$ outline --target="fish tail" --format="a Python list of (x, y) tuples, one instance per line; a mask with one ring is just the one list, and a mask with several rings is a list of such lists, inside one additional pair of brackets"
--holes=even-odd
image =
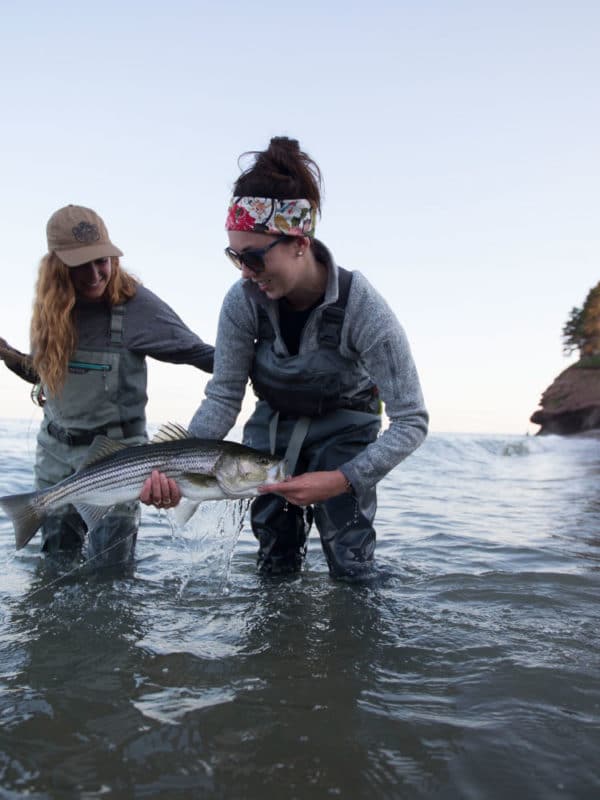
[(38, 500), (40, 493), (35, 491), (27, 493), (11, 495), (0, 498), (0, 506), (4, 512), (12, 521), (15, 532), (16, 549), (22, 549), (36, 533), (43, 523), (46, 513), (39, 505)]

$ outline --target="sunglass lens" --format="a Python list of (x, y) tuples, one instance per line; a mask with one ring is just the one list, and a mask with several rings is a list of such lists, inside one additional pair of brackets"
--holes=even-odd
[(240, 259), (246, 267), (255, 272), (260, 272), (264, 270), (264, 263), (262, 255), (257, 254), (250, 252), (240, 253)]
[(262, 251), (257, 252), (247, 251), (239, 253), (231, 247), (227, 247), (224, 252), (236, 267), (241, 270), (244, 266), (254, 272), (257, 273), (264, 271), (265, 267), (263, 255)]
[(230, 260), (238, 269), (242, 269), (242, 265), (238, 253), (230, 247), (226, 247), (224, 251), (226, 255)]

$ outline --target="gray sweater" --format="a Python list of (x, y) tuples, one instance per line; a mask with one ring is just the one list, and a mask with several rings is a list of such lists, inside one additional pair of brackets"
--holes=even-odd
[[(158, 360), (175, 364), (188, 364), (207, 372), (212, 372), (214, 348), (204, 342), (185, 324), (171, 307), (147, 288), (139, 285), (135, 294), (126, 304), (126, 314), (123, 332), (123, 345), (126, 349)], [(78, 302), (75, 307), (75, 322), (78, 334), (78, 347), (85, 349), (104, 349), (109, 346), (109, 337), (111, 308), (104, 303), (86, 303)]]
[[(371, 444), (340, 468), (356, 489), (372, 486), (418, 447), (426, 437), (428, 420), (417, 373), (405, 333), (388, 305), (360, 272), (354, 272), (341, 335), (340, 351), (346, 358), (359, 359), (378, 389), (390, 422), (389, 427)], [(245, 392), (254, 352), (254, 343), (258, 333), (257, 304), (276, 305), (276, 301), (270, 301), (249, 281), (240, 280), (231, 287), (223, 302), (218, 327), (213, 378), (208, 382), (204, 400), (191, 421), (190, 430), (194, 436), (220, 439), (225, 437), (236, 421)], [(329, 256), (327, 285), (323, 303), (313, 311), (304, 328), (300, 345), (300, 352), (316, 349), (320, 318), (323, 308), (336, 301), (338, 294), (338, 268)], [(269, 313), (272, 320), (277, 318), (277, 314)], [(281, 337), (280, 331), (276, 328), (276, 336)]]
[[(207, 372), (213, 371), (214, 348), (200, 339), (179, 317), (171, 307), (144, 286), (139, 285), (135, 295), (126, 303), (126, 321), (123, 332), (123, 346), (131, 351), (163, 361), (175, 364), (188, 364)], [(75, 306), (75, 324), (77, 332), (77, 346), (84, 349), (101, 350), (109, 348), (111, 308), (105, 303), (93, 303), (77, 302)], [(0, 353), (8, 368), (24, 380), (34, 384), (40, 380), (32, 364), (32, 357), (9, 346), (4, 340), (0, 340), (7, 352)]]

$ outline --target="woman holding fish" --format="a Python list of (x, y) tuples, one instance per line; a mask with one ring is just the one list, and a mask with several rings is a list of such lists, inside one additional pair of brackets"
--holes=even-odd
[[(224, 252), (243, 275), (225, 297), (220, 316), (216, 347), (214, 376), (206, 387), (206, 397), (189, 425), (193, 436), (220, 439), (227, 435), (239, 413), (248, 377), (259, 399), (255, 411), (244, 427), (244, 444), (286, 457), (291, 480), (266, 487), (252, 505), (251, 523), (259, 544), (258, 562), (261, 573), (295, 572), (302, 567), (308, 534), (313, 518), (333, 577), (360, 578), (371, 571), (375, 544), (376, 483), (420, 445), (426, 435), (428, 419), (416, 370), (405, 334), (387, 303), (360, 272), (350, 272), (338, 267), (329, 249), (315, 237), (315, 224), (321, 205), (319, 168), (294, 139), (275, 137), (265, 152), (254, 153), (254, 162), (236, 181), (226, 220), (229, 244)], [(158, 504), (178, 502), (178, 487), (155, 472), (142, 491), (142, 501)], [(381, 435), (380, 401), (384, 403), (390, 425)]]
[[(32, 364), (29, 369), (17, 358), (5, 358), (7, 365), (27, 380), (39, 378), (43, 399), (44, 416), (37, 439), (35, 470), (37, 489), (46, 489), (69, 476), (84, 463), (92, 441), (99, 435), (130, 445), (146, 442), (146, 356), (177, 364), (188, 364), (212, 373), (214, 349), (190, 330), (169, 306), (142, 285), (119, 265), (122, 252), (112, 243), (103, 220), (94, 210), (72, 204), (54, 212), (47, 225), (48, 252), (40, 262), (31, 324)], [(104, 556), (109, 564), (128, 560), (133, 554), (139, 518), (138, 502), (116, 505), (93, 529), (93, 536), (88, 537), (88, 558)], [(43, 520), (42, 547), (47, 552), (80, 550), (88, 526), (72, 505), (58, 509)]]

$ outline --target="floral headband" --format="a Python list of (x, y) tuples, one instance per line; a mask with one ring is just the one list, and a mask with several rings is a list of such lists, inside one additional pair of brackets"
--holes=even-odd
[(283, 234), (293, 236), (314, 236), (316, 220), (316, 209), (307, 199), (298, 199), (280, 200), (271, 198), (249, 197), (233, 197), (230, 202), (225, 226), (227, 230), (249, 231), (273, 234)]

